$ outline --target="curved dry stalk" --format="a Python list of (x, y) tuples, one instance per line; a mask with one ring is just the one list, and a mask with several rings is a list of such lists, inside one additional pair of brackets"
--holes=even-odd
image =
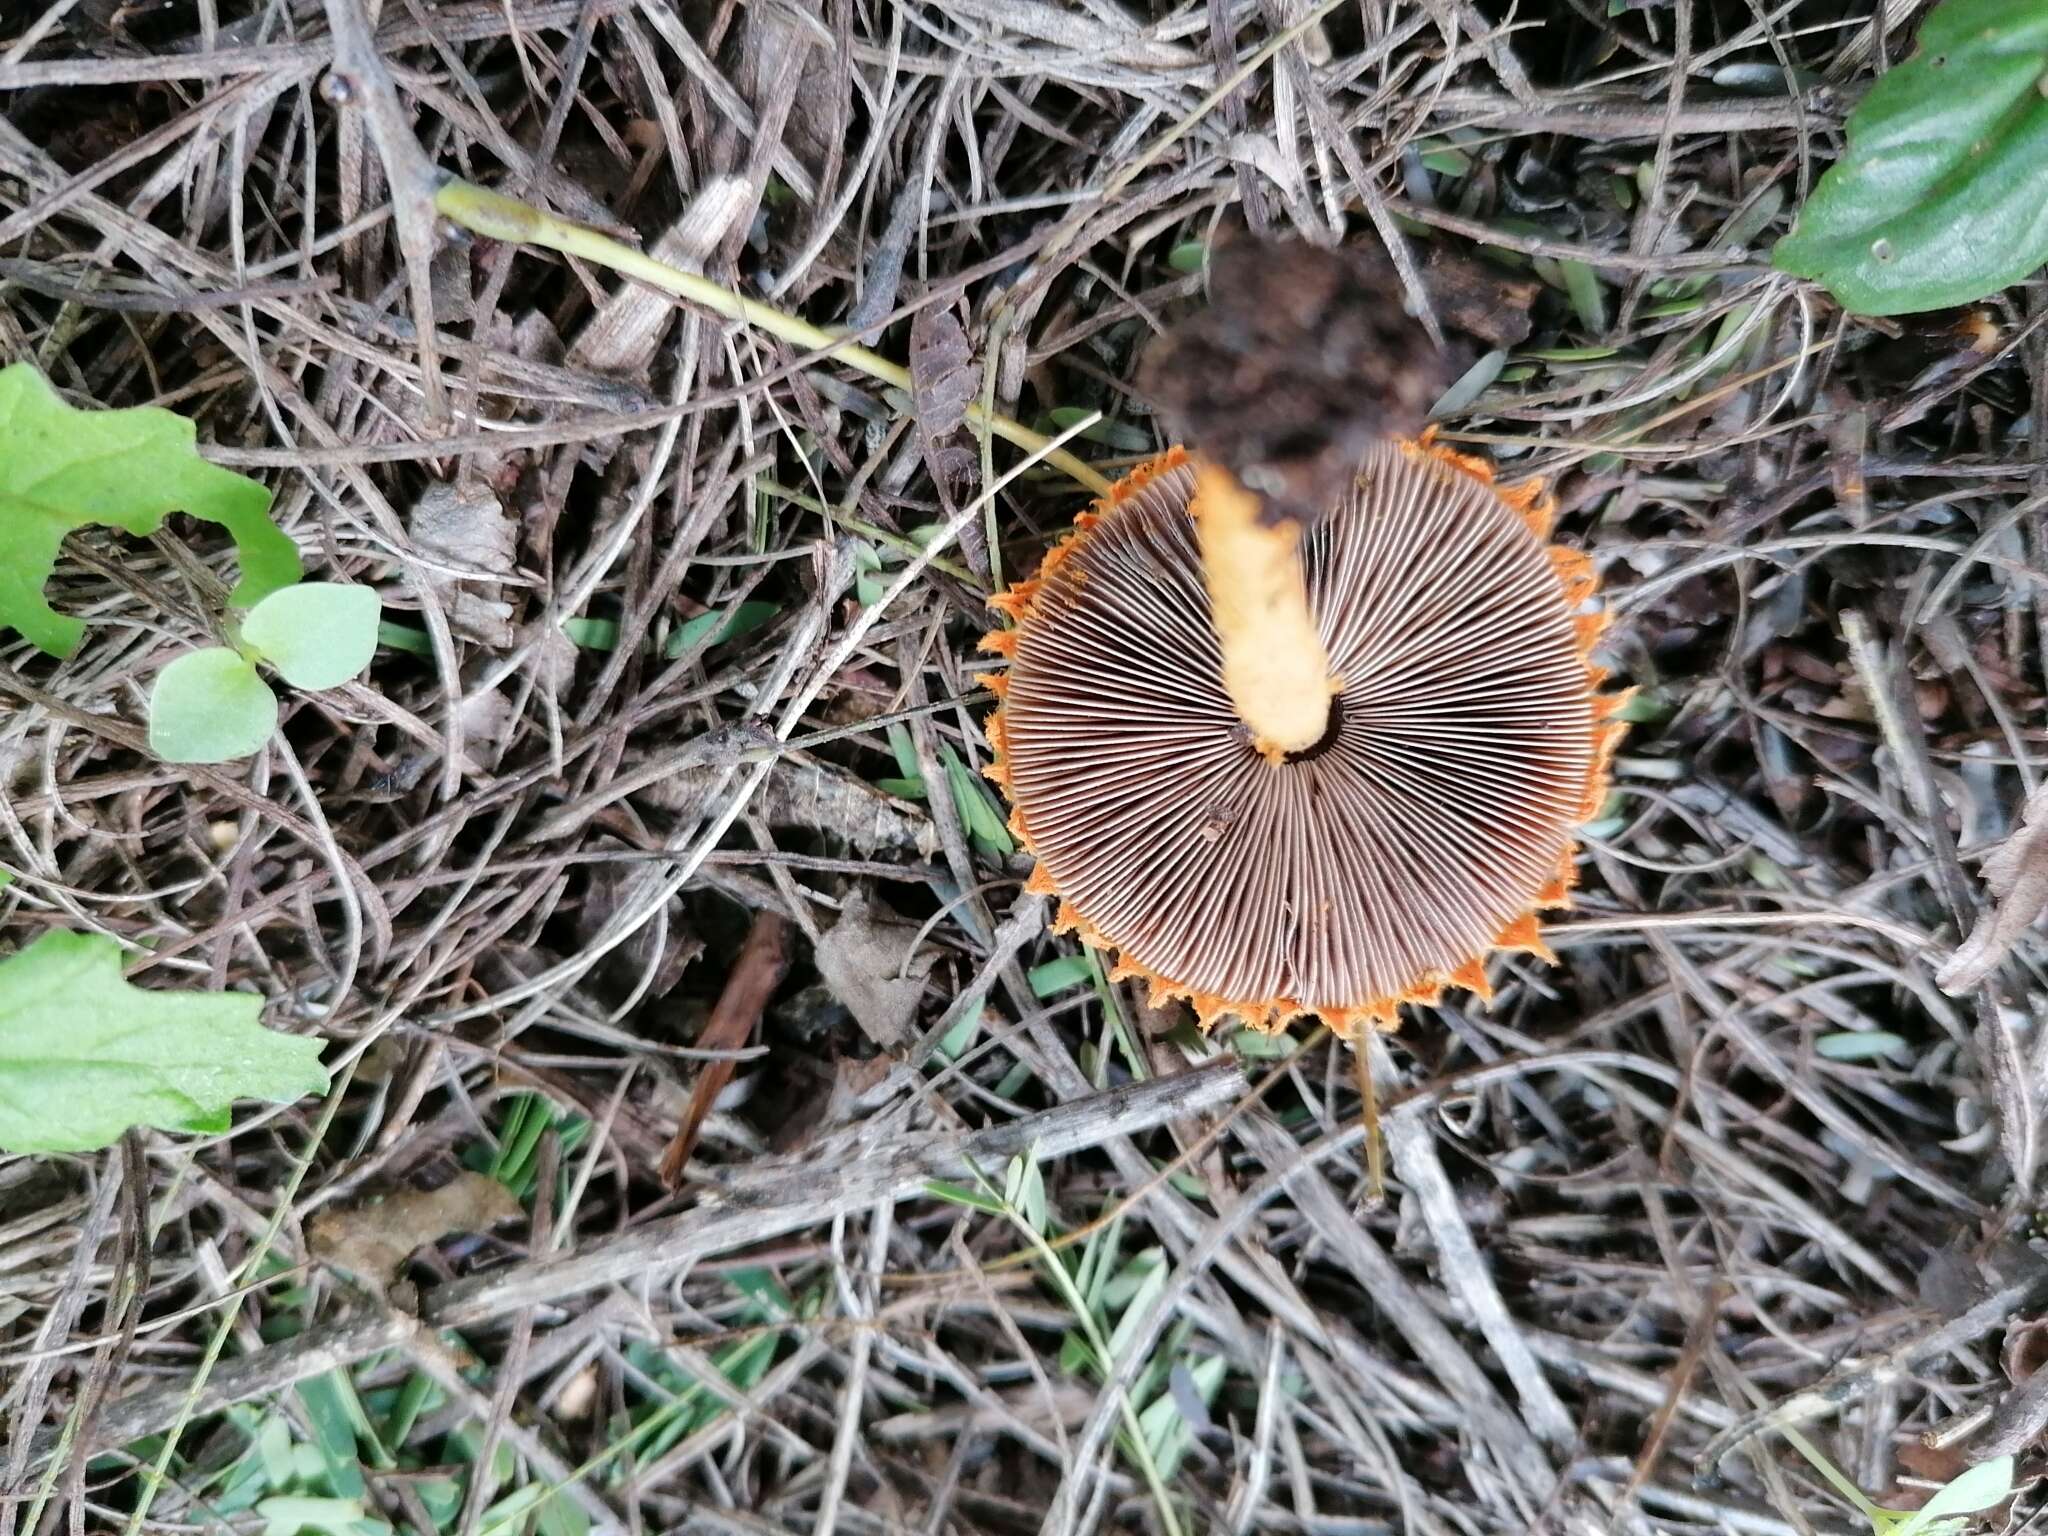
[[(434, 202), (442, 216), (476, 234), (508, 242), (537, 245), (589, 261), (801, 347), (832, 356), (883, 383), (908, 393), (913, 388), (909, 370), (869, 349), (776, 308), (742, 297), (708, 278), (673, 267), (585, 225), (561, 219), (521, 201), (455, 177), (440, 188)], [(1109, 489), (1109, 480), (1072, 453), (1052, 446), (1048, 438), (974, 401), (964, 412), (970, 421), (1022, 449), (1036, 453), (1090, 491), (1100, 495)]]

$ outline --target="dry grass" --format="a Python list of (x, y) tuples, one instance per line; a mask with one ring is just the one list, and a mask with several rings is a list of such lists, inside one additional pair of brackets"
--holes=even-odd
[[(1843, 1530), (1856, 1519), (1776, 1431), (1792, 1421), (1879, 1502), (1908, 1503), (1995, 1443), (2029, 1444), (2048, 1406), (2007, 1392), (2048, 1289), (2030, 1252), (2045, 955), (2027, 947), (1976, 995), (1949, 999), (1931, 977), (1973, 915), (1976, 856), (2008, 831), (2042, 737), (2048, 342), (2040, 285), (1991, 302), (1992, 351), (1927, 326), (1856, 323), (1763, 263), (1875, 63), (1908, 47), (1910, 5), (1556, 4), (1202, 4), (726, 0), (387, 0), (373, 40), (355, 0), (125, 6), (83, 0), (0, 15), (0, 361), (33, 358), (77, 401), (165, 403), (195, 417), (214, 457), (265, 476), (310, 565), (378, 588), (398, 635), (359, 685), (290, 700), (284, 741), (253, 765), (179, 771), (137, 749), (147, 680), (209, 629), (229, 551), (196, 524), (148, 543), (73, 539), (55, 599), (95, 625), (74, 661), (0, 649), (0, 917), (12, 946), (56, 925), (119, 936), (149, 983), (262, 988), (274, 1023), (326, 1036), (336, 1091), (208, 1142), (141, 1135), (103, 1157), (0, 1163), (0, 1530), (260, 1529), (249, 1490), (341, 1496), (399, 1530), (514, 1529), (514, 1489), (559, 1487), (541, 1530), (843, 1532)], [(1424, 1010), (1380, 1056), (1393, 1199), (1362, 1210), (1354, 1075), (1328, 1041), (1188, 1073), (1189, 1029), (1060, 961), (1019, 865), (948, 783), (987, 759), (972, 648), (994, 573), (1024, 570), (1077, 500), (1061, 477), (1029, 470), (976, 516), (946, 516), (901, 399), (837, 365), (526, 250), (441, 238), (417, 205), (426, 164), (497, 184), (900, 356), (914, 311), (953, 310), (995, 408), (1053, 430), (1102, 411), (1082, 450), (1108, 472), (1154, 443), (1130, 379), (1147, 338), (1200, 295), (1200, 254), (1224, 222), (1392, 244), (1409, 290), (1473, 364), (1445, 427), (1513, 468), (1560, 477), (1564, 538), (1595, 552), (1621, 621), (1608, 648), (1643, 699), (1552, 970), (1507, 965), (1493, 1010)], [(430, 1244), (388, 1294), (308, 1237), (315, 1213), (442, 1183), (468, 1163), (524, 1197), (524, 1224)], [(690, 1049), (755, 911), (788, 918), (795, 959), (674, 1197), (656, 1175), (698, 1064)], [(1068, 1284), (1025, 1221), (986, 1209), (1012, 1155), (1035, 1142)], [(938, 523), (961, 531), (863, 631), (858, 610)], [(760, 628), (668, 654), (686, 620), (746, 602)], [(814, 949), (846, 912), (834, 985)], [(872, 787), (916, 776), (936, 792), (912, 803)]]

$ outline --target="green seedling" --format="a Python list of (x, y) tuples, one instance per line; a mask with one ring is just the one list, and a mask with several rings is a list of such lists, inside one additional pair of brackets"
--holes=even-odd
[(2009, 1455), (1987, 1460), (1966, 1469), (1934, 1493), (1918, 1510), (1904, 1510), (1876, 1505), (1810, 1441), (1795, 1430), (1782, 1431), (1790, 1444), (1868, 1521), (1873, 1536), (1960, 1536), (1970, 1523), (1966, 1517), (1989, 1510), (2004, 1502), (2013, 1492), (2014, 1458)]
[[(1077, 1325), (1062, 1344), (1062, 1368), (1106, 1380), (1121, 1358), (1133, 1349), (1147, 1309), (1170, 1281), (1170, 1268), (1161, 1249), (1145, 1249), (1111, 1273), (1121, 1224), (1094, 1232), (1077, 1261), (1053, 1246), (1056, 1227), (1035, 1149), (1008, 1161), (1000, 1188), (978, 1168), (973, 1187), (933, 1179), (926, 1188), (933, 1197), (1008, 1220), (1032, 1250), (1045, 1281), (1073, 1313)], [(1120, 1433), (1116, 1443), (1146, 1485), (1166, 1536), (1179, 1536), (1186, 1529), (1168, 1483), (1193, 1441), (1194, 1432), (1172, 1390), (1177, 1370), (1186, 1400), (1211, 1403), (1228, 1367), (1221, 1358), (1184, 1359), (1185, 1327), (1171, 1331), (1141, 1369), (1129, 1394), (1119, 1394)]]
[(234, 647), (208, 647), (179, 657), (163, 669), (150, 693), (149, 738), (152, 751), (166, 762), (220, 764), (260, 751), (277, 726), (278, 699), (257, 671), (258, 663), (270, 666), (291, 686), (311, 691), (337, 687), (361, 674), (372, 661), (379, 636), (380, 603), (373, 588), (313, 581), (286, 587), (261, 600), (241, 623)]

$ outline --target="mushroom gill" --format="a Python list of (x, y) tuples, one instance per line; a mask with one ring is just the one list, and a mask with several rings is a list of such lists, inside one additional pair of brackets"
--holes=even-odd
[(1039, 574), (991, 600), (1015, 625), (984, 640), (1011, 665), (987, 680), (1001, 700), (988, 728), (1014, 831), (1039, 861), (1032, 888), (1061, 897), (1057, 925), (1120, 953), (1112, 976), (1149, 979), (1155, 1000), (1187, 1000), (1206, 1026), (1228, 1013), (1267, 1031), (1312, 1014), (1349, 1039), (1366, 1023), (1392, 1030), (1401, 1002), (1435, 1002), (1447, 985), (1488, 993), (1484, 958), (1498, 947), (1546, 955), (1534, 912), (1568, 902), (1575, 827), (1597, 812), (1620, 726), (1609, 721), (1624, 696), (1599, 692), (1606, 673), (1588, 659), (1604, 616), (1583, 612), (1596, 581), (1585, 556), (1546, 543), (1552, 507), (1535, 486), (1498, 489), (1486, 464), (1423, 441), (1385, 442), (1366, 453), (1348, 494), (1300, 540), (1309, 603), (1338, 688), (1323, 738), (1282, 758), (1261, 754), (1227, 696), (1198, 546), (1196, 464), (1176, 448), (1122, 479), (1045, 558)]

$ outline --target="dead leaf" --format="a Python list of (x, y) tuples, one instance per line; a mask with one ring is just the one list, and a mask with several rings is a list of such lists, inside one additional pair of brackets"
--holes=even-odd
[(917, 933), (912, 927), (875, 920), (865, 894), (857, 889), (847, 897), (838, 920), (815, 946), (815, 964), (836, 999), (850, 1011), (866, 1035), (886, 1051), (906, 1043), (913, 1036), (913, 1025), (933, 956), (928, 952), (913, 959), (905, 974), (905, 958)]
[[(787, 923), (778, 913), (759, 910), (709, 1019), (695, 1044), (703, 1050), (735, 1050), (746, 1044), (782, 977), (787, 958)], [(661, 1175), (671, 1189), (681, 1187), (683, 1173), (705, 1121), (736, 1068), (735, 1060), (706, 1061), (693, 1087), (690, 1102), (661, 1161)]]
[[(919, 807), (889, 795), (845, 769), (800, 752), (790, 752), (778, 760), (753, 801), (751, 811), (772, 827), (833, 835), (869, 855), (885, 852), (931, 857), (938, 847), (937, 833), (929, 817)], [(648, 785), (637, 797), (686, 821), (706, 814), (727, 770), (716, 762), (684, 766)]]
[(2048, 1319), (2033, 1318), (2016, 1322), (2009, 1326), (2001, 1351), (2001, 1363), (2009, 1381), (2016, 1385), (2026, 1382), (2048, 1363)]
[(503, 599), (500, 586), (492, 577), (512, 574), (518, 532), (497, 496), (481, 481), (437, 482), (427, 487), (412, 509), (409, 531), (420, 553), (433, 563), (423, 574), (443, 600), (451, 627), (459, 634), (492, 648), (508, 648), (513, 642), (512, 605)]
[(397, 1278), (410, 1254), (457, 1232), (484, 1232), (500, 1223), (521, 1219), (525, 1213), (509, 1190), (496, 1179), (467, 1170), (447, 1184), (432, 1190), (406, 1189), (353, 1206), (318, 1210), (306, 1223), (307, 1248), (319, 1261), (351, 1271), (382, 1296)]
[(414, 505), (409, 532), (422, 551), (447, 563), (464, 577), (482, 579), (511, 574), (517, 534), (498, 497), (487, 486), (472, 482), (437, 482), (428, 486)]
[(1990, 914), (1979, 918), (1968, 939), (1937, 972), (1937, 984), (1951, 996), (1970, 991), (2001, 964), (2022, 935), (2028, 931), (2048, 905), (2048, 783), (2029, 796), (2021, 824), (1981, 866), (1982, 877), (1996, 905)]
[[(963, 428), (979, 382), (973, 365), (971, 349), (962, 326), (950, 311), (928, 307), (913, 314), (910, 336), (910, 366), (914, 414), (921, 450), (948, 517), (957, 511), (960, 496), (971, 486), (980, 460)], [(964, 528), (961, 546), (978, 572), (985, 571), (985, 550), (977, 557), (977, 546)]]
[(494, 769), (508, 742), (513, 722), (512, 701), (502, 692), (492, 690), (464, 695), (458, 707), (464, 742), (464, 773), (482, 775)]
[(1533, 330), (1529, 310), (1544, 289), (1542, 284), (1477, 258), (1465, 256), (1432, 243), (1422, 277), (1442, 324), (1484, 342), (1490, 348), (1511, 348), (1526, 340)]

